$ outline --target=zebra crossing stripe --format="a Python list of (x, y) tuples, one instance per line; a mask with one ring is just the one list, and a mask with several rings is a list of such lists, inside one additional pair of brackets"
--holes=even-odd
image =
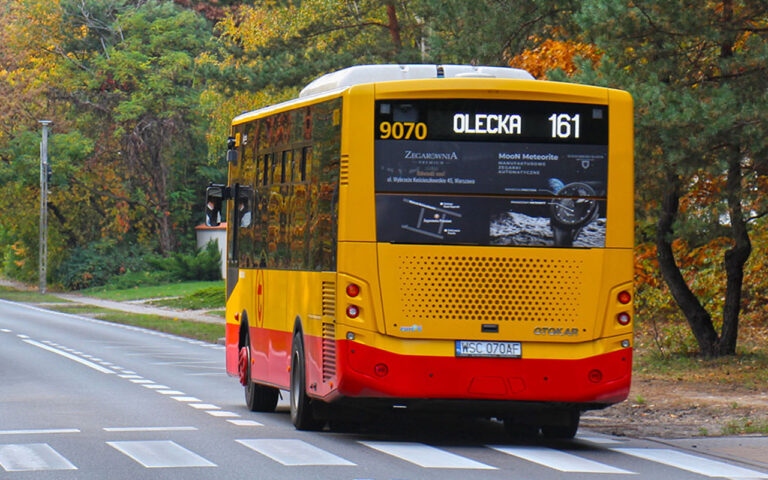
[(360, 441), (361, 444), (378, 451), (401, 459), (425, 468), (477, 469), (494, 470), (497, 468), (427, 445), (418, 443), (406, 442), (388, 442)]
[(254, 451), (270, 458), (286, 466), (355, 466), (356, 464), (300, 440), (294, 439), (239, 439), (237, 442)]
[(0, 445), (0, 464), (7, 472), (28, 471), (57, 470), (78, 470), (74, 465), (47, 444), (39, 443), (35, 444), (10, 444)]
[(754, 479), (768, 479), (768, 474), (759, 472), (717, 461), (669, 449), (639, 448), (613, 448), (611, 450), (691, 472), (710, 477), (723, 477), (735, 479), (743, 478)]
[(145, 467), (150, 468), (195, 467), (215, 467), (217, 465), (172, 441), (119, 441), (115, 442), (107, 442), (107, 444), (131, 458)]
[(524, 447), (526, 446), (515, 447), (497, 446), (489, 445), (489, 447), (499, 452), (541, 465), (550, 468), (564, 472), (583, 473), (635, 474), (633, 472), (617, 468), (558, 450), (548, 448), (536, 447)]

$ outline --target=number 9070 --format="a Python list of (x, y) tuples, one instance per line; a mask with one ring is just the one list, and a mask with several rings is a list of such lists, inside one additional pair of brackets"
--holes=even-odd
[(427, 136), (427, 127), (425, 123), (419, 122), (385, 122), (387, 121), (379, 123), (379, 139), (394, 139), (398, 140), (403, 139), (407, 140), (414, 138), (418, 140), (424, 140)]

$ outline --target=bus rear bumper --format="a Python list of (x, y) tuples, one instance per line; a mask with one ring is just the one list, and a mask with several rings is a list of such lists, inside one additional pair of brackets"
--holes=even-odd
[(629, 393), (631, 378), (632, 349), (628, 348), (581, 359), (505, 359), (402, 355), (348, 341), (339, 341), (338, 349), (342, 361), (338, 373), (338, 393), (346, 397), (360, 397), (386, 399), (494, 400), (528, 402), (550, 402), (583, 405), (587, 408), (600, 408), (625, 400)]

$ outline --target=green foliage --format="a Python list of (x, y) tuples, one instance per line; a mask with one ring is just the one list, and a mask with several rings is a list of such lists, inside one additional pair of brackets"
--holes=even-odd
[(148, 259), (149, 265), (159, 270), (167, 272), (174, 281), (205, 280), (219, 280), (221, 276), (220, 252), (217, 245), (213, 242), (209, 242), (204, 249), (195, 249), (193, 253), (189, 254), (183, 253), (175, 253), (168, 257), (156, 257)]
[(579, 3), (572, 0), (543, 0), (519, 2), (448, 0), (423, 0), (412, 4), (419, 18), (425, 19), (423, 29), (427, 46), (428, 56), (425, 60), (438, 63), (449, 63), (508, 66), (510, 59), (531, 46), (533, 36), (539, 35), (549, 37), (556, 36), (558, 31), (568, 31), (571, 15)]
[(66, 288), (78, 290), (104, 285), (114, 289), (123, 289), (146, 285), (158, 285), (163, 283), (193, 280), (220, 280), (220, 253), (216, 244), (209, 244), (206, 248), (189, 253), (176, 253), (168, 257), (162, 257), (152, 254), (137, 244), (118, 244), (108, 241), (100, 241), (81, 247), (75, 248), (67, 259), (59, 265), (54, 278)]
[(129, 271), (139, 271), (145, 269), (147, 265), (145, 258), (147, 251), (140, 246), (127, 244), (119, 244), (109, 241), (98, 241), (83, 247), (76, 247), (68, 258), (60, 264), (53, 277), (66, 288), (77, 290), (105, 284), (113, 277)]

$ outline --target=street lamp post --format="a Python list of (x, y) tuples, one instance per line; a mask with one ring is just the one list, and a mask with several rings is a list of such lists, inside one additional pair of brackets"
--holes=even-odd
[(40, 120), (39, 123), (42, 124), (42, 138), (40, 150), (40, 232), (39, 259), (39, 285), (40, 293), (44, 294), (46, 290), (47, 264), (47, 221), (48, 167), (48, 127), (52, 122), (49, 120)]

